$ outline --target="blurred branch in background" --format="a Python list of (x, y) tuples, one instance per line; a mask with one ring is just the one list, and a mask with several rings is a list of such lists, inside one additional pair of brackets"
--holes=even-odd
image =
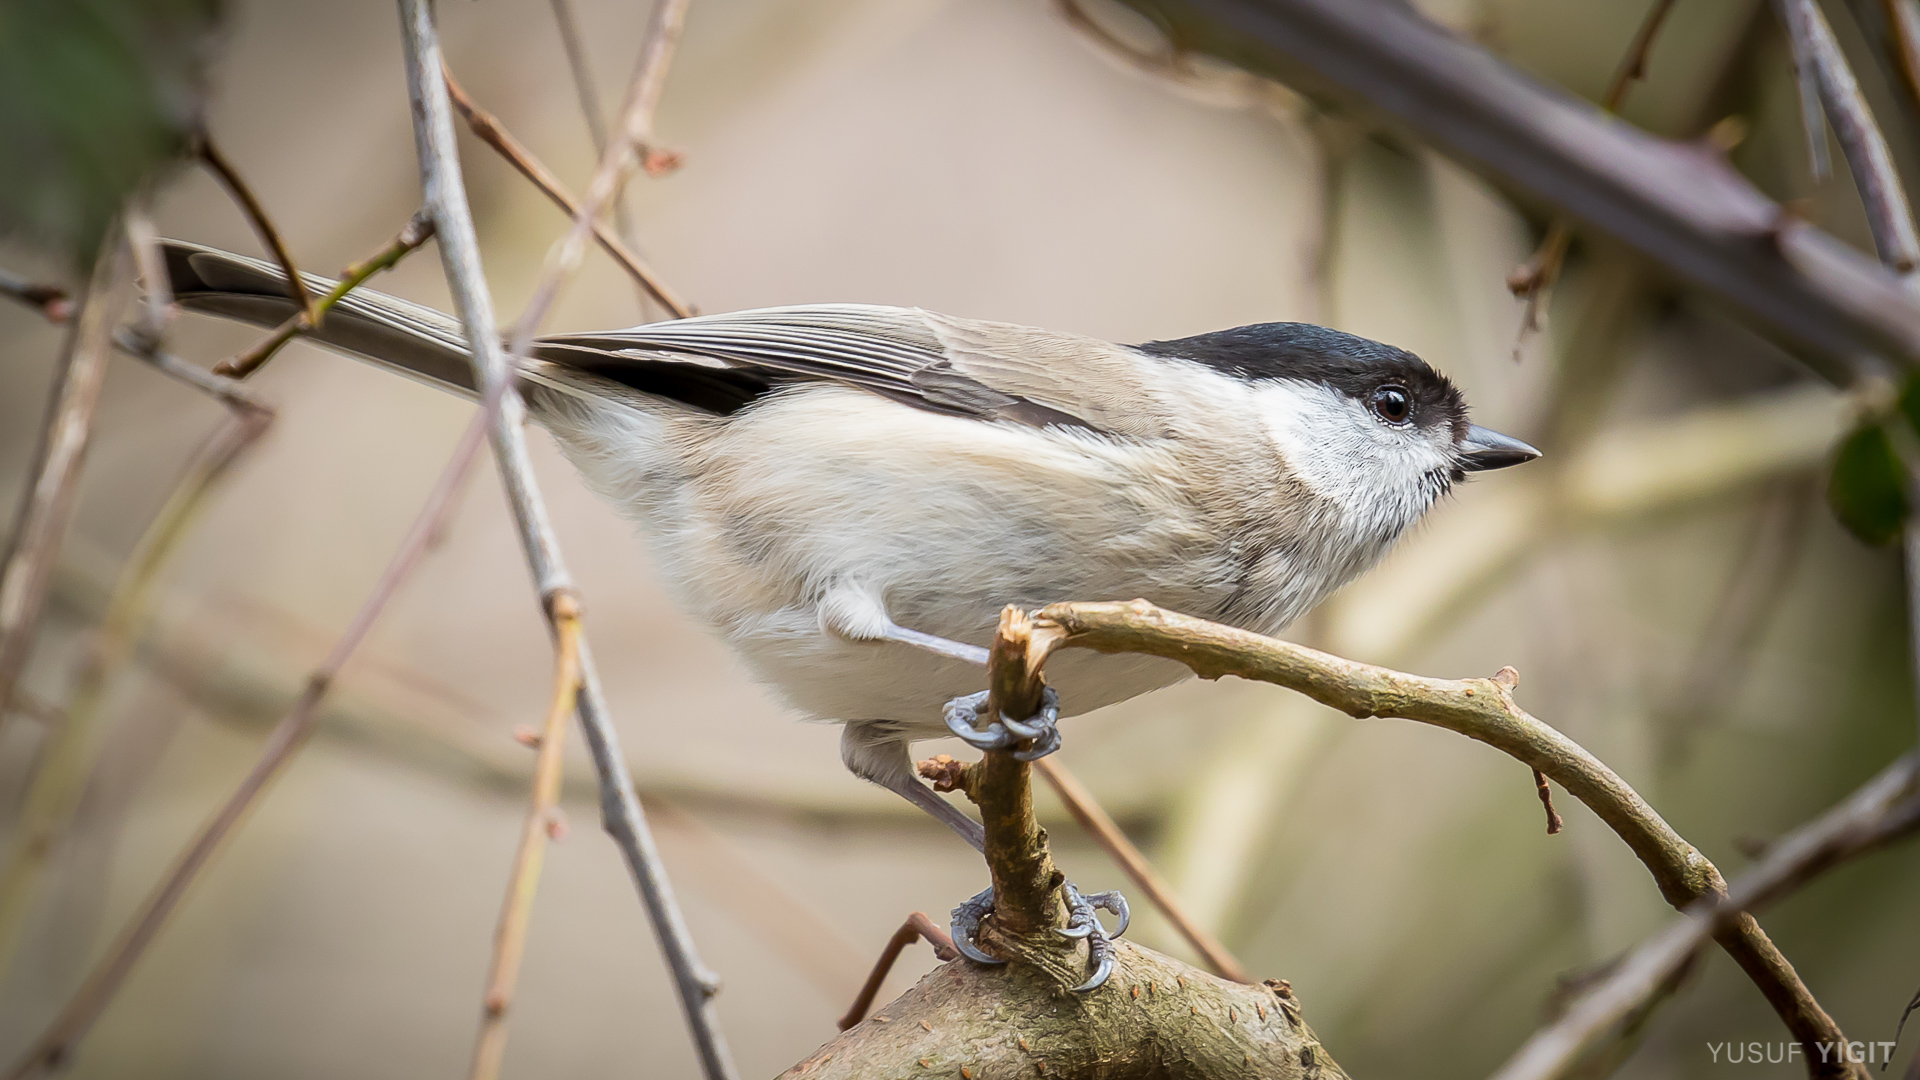
[(1869, 372), (1865, 358), (1883, 356), (1909, 366), (1920, 361), (1920, 304), (1894, 276), (1822, 231), (1792, 219), (1717, 155), (1697, 146), (1664, 140), (1612, 120), (1540, 83), (1402, 5), (1310, 0), (1122, 0), (1162, 27), (1176, 49), (1203, 52), (1281, 80), (1314, 97), (1382, 115), (1471, 168), (1636, 249), (1683, 282), (1716, 294), (1800, 347), (1799, 356), (1822, 375), (1842, 386)]
[[(1036, 613), (1036, 625), (1065, 634), (1062, 646), (1155, 655), (1179, 661), (1206, 679), (1228, 674), (1287, 687), (1357, 718), (1403, 718), (1442, 727), (1496, 747), (1560, 783), (1621, 837), (1652, 874), (1664, 898), (1676, 908), (1725, 895), (1725, 882), (1714, 865), (1681, 837), (1622, 779), (1571, 740), (1518, 707), (1511, 694), (1519, 676), (1508, 667), (1491, 679), (1441, 680), (1404, 674), (1170, 612), (1139, 601), (1126, 604), (1055, 604)], [(1807, 1047), (1845, 1041), (1843, 1034), (1755, 921), (1743, 912), (1715, 931), (1715, 937), (1757, 985), (1796, 1039)]]
[(124, 303), (124, 285), (131, 272), (131, 257), (121, 228), (109, 229), (85, 293), (77, 300), (77, 311), (59, 361), (29, 483), (14, 519), (14, 529), (0, 563), (0, 730), (4, 730), (15, 689), (33, 649), (41, 611), (73, 507), (75, 490), (91, 439), (93, 416), (111, 347), (111, 335)]
[[(1572, 1075), (1583, 1054), (1637, 1007), (1654, 997), (1710, 937), (1718, 937), (1737, 920), (1750, 918), (1747, 912), (1785, 895), (1843, 861), (1902, 838), (1920, 828), (1920, 755), (1910, 753), (1886, 768), (1833, 809), (1771, 845), (1763, 861), (1717, 894), (1707, 895), (1688, 907), (1684, 918), (1631, 953), (1610, 976), (1588, 992), (1561, 1020), (1537, 1034), (1496, 1075), (1495, 1080), (1555, 1080)], [(1869, 1075), (1852, 1057), (1844, 1040), (1836, 1038), (1806, 1048), (1814, 1075)]]
[[(505, 129), (498, 119), (475, 103), (455, 79), (449, 67), (442, 70), (450, 99), (477, 137), (494, 149), (570, 218), (579, 219), (582, 209), (553, 173)], [(651, 296), (677, 318), (689, 317), (694, 311), (632, 249), (629, 243), (611, 233), (596, 219), (591, 223), (595, 240), (634, 280), (647, 296)]]
[(0, 873), (0, 973), (9, 968), (37, 892), (37, 879), (69, 829), (98, 754), (101, 731), (106, 727), (107, 694), (127, 664), (150, 619), (158, 578), (210, 501), (220, 482), (273, 423), (274, 411), (232, 382), (209, 374), (123, 331), (116, 342), (122, 349), (175, 376), (186, 370), (200, 373), (188, 379), (226, 405), (230, 413), (196, 451), (123, 567), (76, 673), (65, 711), (66, 720), (43, 745), (38, 764), (28, 782), (9, 855)]
[[(605, 156), (608, 125), (584, 42), (581, 37), (578, 18), (572, 0), (549, 0), (551, 9), (596, 160)], [(624, 187), (614, 200), (612, 209), (617, 234), (629, 250), (637, 250), (639, 246), (628, 203), (628, 196)], [(642, 317), (650, 322), (649, 299), (653, 295), (642, 282), (639, 289)], [(449, 75), (449, 89), (454, 95), (458, 108), (460, 96)]]
[(247, 776), (219, 810), (201, 828), (160, 883), (53, 1022), (8, 1073), (8, 1080), (26, 1080), (58, 1067), (112, 999), (192, 882), (226, 837), (311, 734), (322, 697), (386, 605), (419, 562), (481, 447), (494, 405), (489, 401), (477, 412), (414, 523), (365, 602), (322, 664), (310, 675), (303, 694), (275, 728)]
[[(1508, 275), (1508, 289), (1525, 303), (1520, 329), (1514, 345), (1514, 359), (1518, 361), (1528, 336), (1541, 330), (1553, 287), (1560, 275), (1571, 240), (1571, 226), (1566, 217), (1555, 215), (1540, 245), (1528, 261)], [(1676, 0), (1654, 0), (1629, 45), (1602, 100), (1602, 107), (1608, 114), (1617, 114), (1632, 83), (1645, 79), (1651, 49)]]
[[(503, 353), (460, 168), (437, 30), (427, 0), (399, 0), (421, 181), (436, 224), (445, 275), (471, 350), (476, 386), (488, 400), (495, 457), (541, 606), (552, 629), (555, 597), (574, 591), (528, 457), (524, 433), (525, 409), (515, 387), (509, 356), (525, 355), (531, 337), (583, 254), (586, 234), (651, 137), (652, 116), (686, 12), (687, 0), (659, 0), (647, 28), (619, 134), (603, 159), (571, 229), (552, 249), (538, 288), (513, 330), (511, 348)], [(580, 641), (581, 682), (577, 710), (600, 776), (603, 825), (621, 849), (648, 910), (660, 946), (670, 968), (694, 1046), (708, 1080), (725, 1080), (737, 1075), (713, 1005), (719, 981), (700, 960), (660, 860), (624, 760), (587, 643)]]

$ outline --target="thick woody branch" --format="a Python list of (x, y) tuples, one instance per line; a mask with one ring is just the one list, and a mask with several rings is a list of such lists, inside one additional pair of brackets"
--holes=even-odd
[[(1117, 942), (1116, 965), (1106, 984), (1086, 994), (1072, 991), (1086, 976), (1082, 954), (1051, 930), (1061, 922), (1060, 875), (1053, 865), (1044, 833), (1032, 816), (1031, 768), (1003, 751), (989, 751), (977, 766), (945, 761), (930, 769), (977, 803), (986, 828), (985, 855), (995, 886), (995, 911), (982, 927), (983, 942), (1010, 962), (990, 968), (955, 960), (935, 970), (908, 993), (844, 1032), (782, 1077), (833, 1080), (897, 1075), (1084, 1077), (1112, 1080), (1222, 1080), (1249, 1076), (1343, 1078), (1305, 1024), (1289, 987), (1279, 982), (1251, 985), (1225, 981), (1143, 948)], [(1005, 610), (990, 656), (988, 716), (1025, 718), (1038, 710), (1044, 685), (1040, 667), (1063, 636), (1059, 629), (1012, 607)], [(911, 923), (895, 941), (910, 940)]]
[[(555, 598), (573, 587), (533, 473), (523, 431), (526, 415), (498, 335), (493, 307), (482, 269), (472, 215), (466, 197), (443, 72), (444, 61), (428, 0), (399, 0), (408, 82), (426, 205), (434, 220), (446, 278), (472, 351), (476, 383), (485, 402), (499, 402), (492, 415), (492, 444), (524, 553), (550, 624)], [(721, 1032), (714, 1001), (719, 982), (700, 960), (666, 875), (625, 762), (585, 636), (580, 642), (581, 681), (577, 709), (599, 779), (603, 825), (620, 848), (647, 907), (659, 945), (673, 973), (677, 991), (705, 1075), (711, 1080), (734, 1077), (735, 1069)], [(590, 192), (587, 210), (595, 214), (609, 191)], [(662, 6), (683, 14), (685, 0), (663, 0)], [(558, 287), (557, 277), (544, 292), (549, 300)], [(537, 321), (522, 320), (522, 332)]]
[[(1712, 863), (1677, 834), (1626, 782), (1573, 741), (1517, 706), (1510, 691), (1518, 676), (1465, 680), (1432, 679), (1359, 663), (1283, 641), (1162, 610), (1141, 600), (1129, 603), (1057, 604), (1038, 611), (1035, 626), (1065, 635), (1058, 646), (1157, 655), (1182, 662), (1206, 679), (1228, 675), (1285, 686), (1354, 717), (1404, 718), (1438, 726), (1491, 745), (1552, 779), (1581, 801), (1621, 837), (1648, 868), (1666, 900), (1680, 909), (1701, 899), (1723, 897), (1726, 883)], [(1754, 919), (1741, 913), (1715, 932), (1715, 937), (1763, 992), (1794, 1036), (1808, 1047), (1845, 1038)]]
[[(1749, 911), (1782, 896), (1843, 861), (1912, 833), (1920, 824), (1920, 759), (1911, 753), (1890, 766), (1832, 810), (1773, 844), (1760, 864), (1731, 883), (1722, 895), (1705, 897), (1687, 909), (1686, 917), (1634, 950), (1608, 979), (1588, 992), (1560, 1021), (1535, 1035), (1497, 1074), (1494, 1080), (1554, 1080), (1571, 1075), (1585, 1052), (1640, 1005), (1655, 997), (1706, 941)], [(1844, 1040), (1808, 1048), (1815, 1062), (1839, 1063), (1848, 1056)]]
[(1621, 241), (1659, 264), (1680, 281), (1720, 296), (1758, 324), (1788, 339), (1817, 371), (1842, 385), (1874, 370), (1861, 358), (1888, 357), (1909, 365), (1920, 362), (1920, 304), (1895, 275), (1824, 232), (1793, 220), (1707, 147), (1661, 139), (1606, 117), (1592, 106), (1539, 83), (1469, 41), (1426, 20), (1408, 5), (1347, 0), (1123, 0), (1164, 28), (1176, 48), (1210, 54), (1324, 100), (1383, 118), (1505, 187)]

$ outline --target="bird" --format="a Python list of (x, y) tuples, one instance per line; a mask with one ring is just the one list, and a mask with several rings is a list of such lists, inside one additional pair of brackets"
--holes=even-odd
[[(1046, 704), (1036, 718), (982, 718), (981, 668), (1004, 606), (1133, 598), (1262, 634), (1275, 634), (1371, 566), (1466, 476), (1539, 458), (1532, 445), (1472, 423), (1462, 392), (1444, 375), (1407, 350), (1314, 324), (1277, 321), (1134, 345), (905, 307), (820, 303), (710, 314), (617, 330), (538, 337), (514, 370), (527, 409), (593, 490), (636, 523), (675, 602), (736, 652), (755, 676), (804, 717), (842, 723), (841, 756), (850, 772), (899, 794), (981, 848), (983, 828), (916, 777), (909, 744), (949, 735), (1032, 759), (1059, 746), (1058, 713), (1084, 713), (1177, 682), (1191, 671), (1165, 658), (1072, 651), (1049, 660)], [(362, 287), (343, 296), (308, 338), (445, 390), (476, 396), (468, 343), (457, 319)], [(279, 265), (199, 245), (169, 240), (162, 247), (173, 297), (184, 309), (274, 327), (300, 310)], [(1067, 889), (1073, 935), (1107, 941), (1090, 908), (1104, 906), (1126, 920), (1122, 898)], [(996, 960), (971, 942), (991, 890), (955, 909), (955, 945), (982, 963)], [(335, 283), (304, 274), (309, 292), (324, 295)]]

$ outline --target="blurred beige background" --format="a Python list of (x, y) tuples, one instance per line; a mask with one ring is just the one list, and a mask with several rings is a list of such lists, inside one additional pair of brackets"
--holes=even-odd
[[(1913, 739), (1898, 565), (1833, 526), (1814, 482), (1840, 413), (1774, 349), (1599, 247), (1576, 257), (1546, 333), (1512, 360), (1519, 311), (1502, 283), (1534, 241), (1525, 218), (1480, 182), (1420, 151), (1359, 137), (1277, 93), (1236, 102), (1230, 82), (1180, 88), (1107, 57), (1037, 0), (695, 0), (658, 123), (687, 165), (630, 189), (640, 243), (662, 273), (705, 311), (829, 300), (906, 304), (1135, 342), (1278, 318), (1321, 321), (1416, 350), (1463, 384), (1481, 422), (1543, 442), (1552, 467), (1477, 480), (1383, 568), (1296, 630), (1345, 654), (1447, 676), (1522, 670), (1521, 701), (1605, 758), (1729, 874), (1744, 864), (1737, 839), (1775, 835), (1825, 806)], [(453, 528), (344, 675), (324, 728), (203, 880), (72, 1063), (76, 1077), (452, 1076), (464, 1068), (531, 757), (508, 734), (540, 716), (549, 681), (547, 642), (492, 472), (479, 471)], [(1062, 753), (1259, 976), (1291, 979), (1323, 1041), (1355, 1076), (1475, 1077), (1497, 1065), (1541, 1018), (1557, 976), (1608, 960), (1671, 916), (1649, 878), (1608, 830), (1563, 794), (1566, 833), (1546, 837), (1526, 769), (1460, 737), (1396, 721), (1355, 724), (1269, 687), (1191, 683), (1073, 723)], [(363, 598), (449, 452), (470, 406), (301, 344), (254, 380), (281, 415), (179, 552), (140, 666), (122, 676), (78, 828), (58, 853), (17, 963), (0, 984), (0, 1050), (10, 1057), (43, 1025), (184, 838), (239, 777), (271, 722)], [(642, 547), (539, 436), (534, 447), (627, 746), (704, 958), (726, 979), (720, 1008), (743, 1076), (772, 1075), (829, 1037), (866, 966), (908, 911), (943, 913), (985, 879), (965, 847), (839, 766), (836, 729), (798, 722), (665, 602)], [(418, 204), (395, 10), (382, 0), (298, 3), (234, 2), (210, 125), (311, 269), (327, 273), (381, 246)], [(506, 1062), (511, 1075), (691, 1077), (694, 1063), (642, 910), (578, 780), (567, 791), (573, 834), (549, 854)], [(116, 359), (32, 690), (62, 701), (101, 595), (218, 409), (133, 363)], [(1851, 1037), (1886, 1040), (1920, 977), (1913, 851), (1899, 848), (1840, 871), (1762, 919)], [(1807, 194), (1778, 48), (1750, 2), (1681, 5), (1629, 116), (1673, 135), (1739, 111), (1753, 130), (1738, 159), (1776, 196)], [(578, 190), (593, 156), (545, 3), (442, 3), (449, 58), (468, 89)], [(1544, 77), (1596, 95), (1640, 17), (1639, 5), (1450, 0), (1428, 10)], [(1719, 1076), (1706, 1043), (1785, 1037), (1756, 991), (1718, 954), (1686, 995), (1659, 1016), (1629, 1076)], [(516, 313), (564, 219), (479, 143), (465, 141), (467, 174), (499, 309)], [(29, 461), (59, 334), (11, 306), (0, 311), (0, 505), (13, 505)], [(181, 173), (156, 212), (163, 233), (254, 253), (248, 226), (204, 173)], [(644, 317), (629, 282), (597, 253), (547, 325), (559, 329), (626, 325)], [(604, 99), (618, 101), (647, 5), (577, 0)], [(0, 742), (0, 825), (10, 825), (40, 734), (21, 721)], [(171, 331), (174, 351), (208, 364), (250, 342), (250, 331), (187, 317)], [(437, 254), (421, 253), (374, 285), (445, 309)], [(1125, 884), (1056, 812), (1061, 861), (1083, 885)], [(1823, 190), (1823, 221), (1857, 237), (1857, 210)], [(906, 954), (882, 1001), (932, 965), (923, 946)], [(1156, 919), (1141, 919), (1140, 940), (1181, 952)], [(47, 271), (26, 253), (0, 247), (8, 267)]]

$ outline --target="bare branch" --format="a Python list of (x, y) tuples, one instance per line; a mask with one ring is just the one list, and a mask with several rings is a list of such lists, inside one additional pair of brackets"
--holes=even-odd
[(1255, 982), (1244, 967), (1218, 939), (1189, 915), (1169, 885), (1075, 776), (1051, 756), (1034, 761), (1034, 769), (1052, 786), (1068, 810), (1217, 975), (1235, 982), (1250, 983)]
[[(1886, 142), (1826, 18), (1814, 0), (1777, 0), (1793, 44), (1796, 66), (1808, 65), (1817, 81), (1819, 94), (1848, 162), (1881, 260), (1899, 274), (1910, 273), (1920, 262), (1920, 236), (1916, 236), (1912, 212)], [(1816, 134), (1810, 126), (1808, 136), (1825, 153), (1824, 130)]]
[[(1515, 351), (1516, 361), (1527, 336), (1540, 330), (1551, 293), (1563, 267), (1571, 237), (1571, 228), (1566, 218), (1557, 216), (1551, 222), (1545, 237), (1534, 255), (1508, 276), (1507, 285), (1512, 294), (1525, 299), (1525, 309)], [(1610, 114), (1617, 114), (1633, 82), (1644, 80), (1653, 43), (1676, 0), (1654, 0), (1617, 67), (1602, 102), (1604, 110)]]
[[(1627, 783), (1579, 745), (1519, 707), (1512, 698), (1510, 668), (1492, 679), (1440, 680), (1362, 664), (1294, 644), (1159, 609), (1141, 600), (1129, 603), (1053, 604), (1035, 614), (1036, 626), (1064, 635), (1058, 646), (1155, 655), (1179, 661), (1206, 679), (1228, 674), (1287, 687), (1354, 717), (1402, 718), (1438, 726), (1489, 744), (1550, 777), (1582, 802), (1621, 837), (1652, 874), (1665, 899), (1676, 908), (1725, 893), (1724, 881), (1714, 865), (1680, 836)], [(1763, 992), (1794, 1036), (1811, 1050), (1815, 1043), (1844, 1041), (1844, 1035), (1815, 1000), (1784, 957), (1750, 916), (1741, 915), (1715, 931), (1715, 937)]]
[[(26, 786), (11, 850), (0, 872), (0, 970), (6, 970), (30, 913), (39, 877), (80, 807), (114, 675), (126, 665), (152, 606), (154, 588), (165, 565), (176, 551), (223, 478), (268, 428), (275, 414), (269, 408), (249, 400), (237, 408), (196, 452), (120, 573), (77, 672), (64, 721), (43, 745), (38, 766)], [(119, 337), (130, 342), (133, 334), (121, 330)]]
[(287, 246), (262, 205), (231, 163), (218, 149), (207, 132), (201, 132), (196, 141), (196, 154), (216, 175), (241, 207), (262, 242), (267, 246), (282, 269), (288, 282), (289, 295), (299, 302), (310, 321), (317, 322), (318, 316), (311, 294), (297, 269)]
[[(1771, 846), (1764, 860), (1717, 895), (1706, 896), (1687, 909), (1686, 917), (1638, 947), (1610, 977), (1592, 990), (1558, 1022), (1533, 1036), (1503, 1067), (1494, 1080), (1548, 1080), (1568, 1076), (1584, 1051), (1640, 1003), (1656, 995), (1662, 985), (1708, 940), (1747, 912), (1789, 892), (1840, 862), (1920, 829), (1920, 758), (1910, 754), (1891, 765), (1833, 809)], [(1839, 1067), (1844, 1040), (1829, 1043), (1816, 1059), (1814, 1047), (1807, 1048), (1810, 1066), (1823, 1061)], [(1855, 1066), (1853, 1075), (1866, 1075)]]
[(41, 609), (73, 507), (77, 482), (91, 439), (92, 421), (110, 350), (110, 334), (125, 300), (123, 284), (129, 273), (130, 256), (120, 228), (111, 229), (94, 264), (92, 276), (63, 349), (36, 456), (0, 569), (0, 730), (4, 729), (13, 694), (33, 648)]
[[(476, 136), (493, 148), (571, 218), (578, 219), (582, 209), (555, 175), (510, 134), (495, 117), (474, 103), (455, 79), (450, 69), (443, 69), (448, 92), (453, 104)], [(595, 240), (643, 289), (677, 318), (688, 318), (694, 311), (630, 247), (596, 220), (592, 227)]]
[(426, 551), (428, 541), (472, 465), (490, 425), (490, 411), (483, 407), (474, 417), (422, 509), (378, 583), (321, 665), (311, 674), (299, 699), (275, 728), (246, 777), (218, 811), (202, 827), (103, 958), (98, 962), (58, 1016), (7, 1074), (7, 1080), (37, 1077), (58, 1066), (102, 1013), (200, 871), (209, 862), (219, 846), (312, 733), (319, 705), (338, 673)]
[(522, 356), (563, 286), (579, 266), (591, 228), (637, 164), (644, 161), (652, 146), (654, 115), (685, 18), (689, 0), (657, 0), (642, 43), (640, 60), (628, 87), (619, 131), (602, 157), (570, 231), (550, 248), (539, 285), (512, 330), (510, 352)]
[[(514, 375), (501, 348), (461, 174), (445, 82), (444, 63), (428, 0), (400, 0), (409, 90), (427, 206), (435, 219), (442, 259), (459, 318), (465, 326), (483, 399), (500, 403), (491, 429), (494, 451), (526, 557), (550, 621), (552, 598), (573, 587), (534, 478), (524, 439), (525, 408), (513, 386)], [(700, 961), (660, 861), (613, 728), (586, 639), (581, 640), (581, 688), (577, 711), (599, 775), (603, 825), (620, 847), (647, 906), (660, 947), (673, 972), (678, 994), (707, 1078), (717, 1080), (736, 1075), (712, 999), (719, 983)], [(686, 0), (662, 0), (662, 13), (675, 27)], [(597, 200), (590, 193), (588, 211), (595, 211), (609, 192), (601, 191)], [(661, 56), (649, 52), (655, 63), (643, 63), (642, 72), (658, 68)], [(576, 219), (575, 238), (591, 214)]]
[(568, 722), (573, 715), (579, 682), (580, 611), (578, 603), (569, 592), (556, 595), (551, 606), (555, 637), (555, 683), (551, 704), (538, 738), (538, 755), (531, 797), (495, 937), (494, 952), (483, 1000), (482, 1020), (469, 1073), (471, 1080), (493, 1080), (498, 1076), (506, 1044), (507, 1020), (521, 964), (546, 844), (555, 827), (562, 776), (562, 751)]
[(213, 374), (243, 380), (256, 371), (297, 334), (317, 328), (327, 311), (342, 298), (374, 275), (391, 268), (434, 235), (434, 223), (423, 210), (412, 217), (386, 246), (366, 259), (349, 266), (321, 298), (293, 316), (245, 351), (214, 366)]
[(861, 1022), (865, 1017), (875, 997), (901, 952), (915, 941), (923, 940), (933, 947), (937, 959), (944, 962), (955, 960), (960, 956), (947, 933), (935, 925), (925, 913), (916, 911), (911, 914), (885, 946), (873, 969), (846, 1014), (836, 1022), (838, 1029), (844, 1031)]
[(1697, 145), (1664, 140), (1599, 115), (1591, 106), (1542, 85), (1463, 38), (1435, 25), (1404, 4), (1355, 4), (1348, 0), (1122, 0), (1160, 24), (1182, 46), (1282, 80), (1304, 93), (1385, 116), (1470, 167), (1658, 261), (1677, 280), (1723, 297), (1753, 320), (1794, 342), (1806, 363), (1841, 385), (1879, 369), (1875, 358), (1920, 362), (1920, 303), (1895, 276), (1826, 233), (1790, 218), (1715, 153)]
[(66, 323), (72, 317), (75, 305), (65, 290), (55, 286), (28, 281), (4, 270), (0, 270), (0, 294), (36, 309), (48, 321), (57, 325)]

